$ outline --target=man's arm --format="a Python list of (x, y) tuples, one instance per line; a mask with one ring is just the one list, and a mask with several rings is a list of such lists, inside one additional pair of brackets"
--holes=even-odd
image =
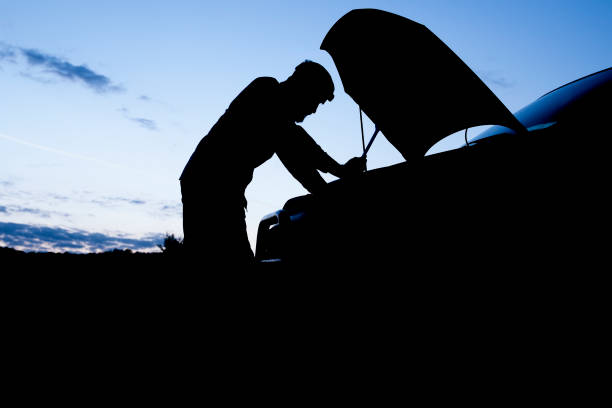
[(296, 180), (298, 180), (309, 192), (314, 193), (320, 191), (327, 183), (317, 171), (318, 166), (317, 163), (320, 159), (321, 152), (325, 153), (307, 133), (303, 128), (297, 125), (291, 124), (286, 128), (286, 134), (282, 134), (280, 144), (276, 152), (280, 160)]
[(352, 159), (344, 165), (339, 164), (324, 151), (301, 126), (290, 124), (286, 132), (290, 134), (282, 135), (283, 139), (277, 153), (280, 160), (290, 172), (310, 193), (318, 191), (328, 183), (321, 177), (317, 170), (327, 173), (330, 173), (340, 178), (363, 171), (360, 167), (365, 167), (365, 159), (357, 158)]
[(306, 156), (310, 157), (314, 166), (319, 170), (325, 173), (329, 173), (339, 178), (343, 178), (352, 176), (361, 173), (365, 171), (366, 157), (356, 157), (351, 159), (343, 165), (336, 161), (323, 150), (301, 126), (295, 125), (296, 129), (295, 131), (298, 142), (301, 146)]

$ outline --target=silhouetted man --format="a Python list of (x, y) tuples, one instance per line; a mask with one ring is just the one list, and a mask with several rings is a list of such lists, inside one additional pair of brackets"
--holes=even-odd
[(189, 254), (198, 256), (204, 262), (227, 262), (231, 264), (247, 264), (253, 262), (253, 255), (246, 232), (245, 211), (247, 204), (244, 193), (253, 176), (254, 169), (270, 159), (275, 153), (294, 177), (311, 193), (319, 191), (326, 183), (317, 170), (341, 177), (363, 171), (366, 160), (359, 158), (352, 159), (344, 165), (340, 165), (321, 149), (305, 130), (295, 124), (316, 111), (318, 105), (333, 100), (334, 85), (330, 75), (322, 66), (311, 61), (305, 61), (296, 67), (295, 72), (285, 81), (280, 83), (272, 77), (260, 77), (251, 82), (235, 99), (226, 111), (198, 145), (180, 177), (183, 207), (184, 244)]

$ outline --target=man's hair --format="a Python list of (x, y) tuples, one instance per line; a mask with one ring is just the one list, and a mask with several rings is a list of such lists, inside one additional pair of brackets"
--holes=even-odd
[(293, 80), (297, 79), (308, 85), (310, 87), (315, 89), (321, 96), (324, 100), (332, 101), (334, 97), (334, 90), (335, 90), (333, 81), (327, 70), (321, 65), (315, 62), (309, 60), (305, 60), (296, 67), (294, 72), (291, 77)]

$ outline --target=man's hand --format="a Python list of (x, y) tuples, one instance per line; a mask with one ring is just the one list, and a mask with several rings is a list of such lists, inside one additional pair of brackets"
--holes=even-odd
[(366, 171), (366, 165), (367, 161), (366, 157), (354, 157), (345, 163), (342, 167), (342, 178), (347, 177), (355, 176)]

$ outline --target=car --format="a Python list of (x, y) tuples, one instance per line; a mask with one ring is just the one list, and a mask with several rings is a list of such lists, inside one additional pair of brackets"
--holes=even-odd
[[(460, 58), (424, 26), (401, 16), (375, 9), (361, 9), (349, 12), (330, 29), (320, 47), (332, 56), (345, 90), (376, 125), (376, 130), (370, 142), (381, 132), (403, 155), (405, 162), (329, 183), (323, 192), (292, 198), (280, 210), (261, 219), (257, 235), (256, 258), (261, 263), (279, 262), (286, 265), (335, 266), (348, 269), (385, 267), (399, 271), (410, 269), (421, 271), (441, 268), (448, 271), (508, 269), (516, 271), (537, 269), (553, 270), (558, 267), (583, 267), (593, 261), (592, 255), (603, 244), (596, 235), (605, 215), (601, 197), (607, 185), (605, 161), (595, 159), (594, 151), (603, 147), (602, 139), (610, 135), (609, 102), (612, 97), (612, 68), (576, 80), (550, 92), (513, 114)], [(436, 154), (426, 155), (431, 146), (451, 134), (465, 129), (465, 142), (462, 147)], [(483, 125), (493, 125), (481, 133), (468, 139), (468, 128)]]

